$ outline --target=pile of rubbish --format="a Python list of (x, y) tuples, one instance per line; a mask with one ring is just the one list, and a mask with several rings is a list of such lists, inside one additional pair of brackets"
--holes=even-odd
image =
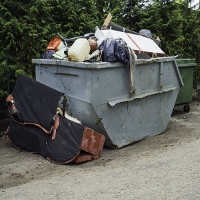
[[(134, 60), (139, 59), (148, 59), (154, 57), (161, 57), (166, 54), (161, 50), (159, 46), (160, 42), (159, 38), (155, 39), (153, 38), (150, 30), (144, 29), (140, 30), (139, 33), (126, 29), (116, 24), (111, 21), (112, 17), (109, 13), (101, 29), (96, 26), (94, 33), (88, 33), (82, 36), (71, 38), (66, 38), (62, 37), (58, 32), (57, 37), (53, 38), (48, 45), (45, 52), (41, 56), (42, 59), (59, 59), (77, 62), (123, 62), (126, 66), (130, 65), (131, 57), (134, 57)], [(71, 41), (73, 45), (68, 45)]]
[[(103, 130), (105, 123), (109, 129), (109, 122), (105, 121), (107, 112), (106, 108), (95, 124), (95, 127), (102, 126), (97, 130), (85, 125), (78, 119), (68, 113), (67, 104), (70, 95), (64, 92), (71, 90), (70, 85), (72, 82), (66, 79), (66, 85), (62, 85), (62, 90), (60, 87), (56, 87), (58, 83), (56, 77), (60, 75), (59, 71), (52, 75), (52, 74), (46, 70), (40, 71), (40, 75), (45, 76), (46, 72), (51, 78), (43, 78), (39, 82), (22, 75), (18, 79), (11, 95), (7, 96), (7, 103), (10, 114), (12, 118), (7, 134), (10, 140), (17, 149), (28, 151), (35, 153), (41, 154), (52, 162), (59, 164), (64, 164), (72, 162), (76, 163), (80, 163), (100, 158), (106, 138), (105, 139), (106, 131), (100, 134), (99, 132)], [(109, 13), (102, 27), (103, 28), (96, 27), (94, 33), (88, 33), (82, 36), (71, 38), (64, 38), (59, 34), (51, 40), (47, 47), (45, 52), (41, 55), (39, 62), (47, 61), (43, 59), (65, 60), (67, 63), (76, 62), (114, 62), (120, 62), (130, 68), (130, 86), (129, 91), (132, 96), (128, 96), (123, 92), (126, 92), (122, 84), (118, 86), (123, 88), (117, 88), (123, 93), (116, 98), (110, 96), (107, 98), (109, 105), (101, 103), (99, 107), (103, 106), (108, 109), (108, 113), (117, 113), (119, 112), (115, 105), (121, 102), (130, 102), (137, 98), (141, 99), (141, 95), (136, 93), (141, 90), (135, 90), (136, 84), (134, 83), (133, 76), (138, 71), (133, 72), (135, 63), (137, 59), (148, 59), (156, 57), (163, 57), (165, 54), (159, 46), (160, 40), (153, 38), (149, 30), (143, 29), (138, 33), (124, 28), (115, 24), (111, 21), (112, 17)], [(130, 137), (130, 141), (125, 141), (133, 131), (128, 129), (129, 126), (123, 124), (123, 131), (121, 124), (117, 130), (111, 129), (116, 135), (115, 140), (119, 138), (120, 142), (112, 142), (109, 137), (107, 143), (111, 146), (121, 147), (126, 145), (143, 137)], [(157, 91), (153, 92), (148, 83), (147, 90), (141, 94), (149, 96), (153, 94), (157, 94)], [(123, 106), (125, 115), (130, 112), (125, 109), (131, 109), (130, 113), (135, 109), (132, 103), (131, 106)], [(124, 132), (126, 127), (127, 137), (120, 139), (123, 135), (120, 134), (119, 129)], [(85, 110), (90, 109), (92, 104), (84, 101)], [(128, 74), (122, 67), (120, 77)], [(80, 98), (80, 97), (71, 98), (71, 103)], [(145, 81), (148, 77), (148, 74), (143, 73)], [(103, 81), (95, 84), (97, 88), (98, 85), (105, 83)], [(74, 76), (75, 72), (65, 73)], [(166, 128), (164, 124), (164, 128), (159, 126), (159, 131)], [(159, 67), (155, 66), (155, 70), (159, 70)], [(94, 95), (94, 91), (86, 94), (93, 94)], [(108, 78), (104, 75), (104, 79), (110, 79)], [(36, 75), (36, 80), (40, 78)], [(66, 86), (66, 91), (62, 91)], [(114, 75), (118, 76), (116, 71)], [(166, 92), (163, 86), (162, 90)], [(40, 66), (40, 70), (44, 69)], [(160, 94), (160, 86), (158, 89)], [(96, 109), (92, 109), (91, 113)], [(59, 82), (62, 79), (58, 78)], [(87, 84), (91, 83), (88, 80)]]

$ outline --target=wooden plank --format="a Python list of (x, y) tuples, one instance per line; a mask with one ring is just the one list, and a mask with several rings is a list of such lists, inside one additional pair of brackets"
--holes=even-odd
[(108, 17), (106, 18), (103, 25), (101, 29), (104, 30), (102, 29), (106, 29), (106, 28), (110, 22), (112, 18), (112, 15), (110, 13), (106, 16)]

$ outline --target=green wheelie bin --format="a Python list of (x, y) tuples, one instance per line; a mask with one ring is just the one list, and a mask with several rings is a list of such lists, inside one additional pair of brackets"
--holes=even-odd
[(186, 59), (182, 58), (184, 59), (176, 59), (176, 62), (180, 72), (183, 82), (184, 86), (180, 88), (175, 104), (176, 105), (183, 105), (183, 111), (185, 112), (189, 112), (190, 110), (190, 104), (192, 100), (193, 81), (194, 68), (198, 65), (195, 63), (195, 59)]

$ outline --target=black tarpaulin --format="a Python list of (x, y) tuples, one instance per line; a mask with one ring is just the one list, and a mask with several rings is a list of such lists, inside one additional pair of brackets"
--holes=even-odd
[(14, 98), (16, 109), (20, 112), (24, 119), (24, 124), (18, 122), (12, 119), (8, 131), (8, 136), (13, 144), (16, 148), (32, 152), (41, 154), (43, 155), (53, 162), (63, 164), (70, 162), (78, 156), (80, 152), (80, 148), (84, 130), (85, 127), (82, 125), (69, 120), (59, 115), (59, 125), (56, 131), (55, 139), (52, 139), (52, 134), (47, 134), (40, 128), (31, 124), (26, 124), (26, 122), (30, 122), (37, 123), (48, 129), (50, 128), (53, 116), (55, 115), (58, 103), (62, 95), (63, 94), (42, 84), (22, 75), (17, 81), (12, 94)]
[(29, 151), (34, 153), (38, 153), (49, 159), (50, 161), (61, 164), (69, 163), (78, 156), (80, 152), (80, 148), (83, 135), (84, 129), (83, 125), (70, 121), (66, 118), (60, 117), (60, 126), (58, 127), (55, 140), (52, 140), (51, 135), (45, 134), (42, 130), (35, 126), (25, 125), (21, 125), (16, 122), (12, 120), (8, 132), (8, 136), (11, 141), (15, 147), (21, 150)]
[(23, 75), (21, 75), (17, 80), (14, 88), (12, 92), (17, 110), (21, 113), (25, 122), (32, 122), (37, 123), (41, 125), (46, 129), (49, 130), (51, 126), (51, 123), (52, 119), (56, 112), (56, 110), (58, 106), (59, 101), (62, 95), (62, 93), (44, 85), (38, 82)]

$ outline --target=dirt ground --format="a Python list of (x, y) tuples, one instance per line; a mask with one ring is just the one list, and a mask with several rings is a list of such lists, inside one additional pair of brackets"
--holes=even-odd
[(171, 200), (183, 199), (192, 200), (200, 199), (200, 105), (199, 101), (194, 100), (190, 105), (190, 113), (183, 112), (183, 106), (179, 106), (175, 107), (174, 115), (172, 116), (167, 129), (164, 133), (157, 136), (151, 137), (134, 144), (118, 150), (114, 150), (107, 148), (103, 149), (102, 157), (96, 160), (80, 164), (58, 165), (51, 163), (42, 156), (26, 152), (16, 150), (6, 138), (6, 135), (2, 134), (6, 127), (9, 121), (7, 120), (1, 122), (0, 155), (0, 199), (5, 200), (14, 200), (63, 199), (97, 199), (101, 200), (106, 199), (124, 199), (128, 200), (139, 199), (143, 200), (147, 199), (158, 200), (164, 199)]

